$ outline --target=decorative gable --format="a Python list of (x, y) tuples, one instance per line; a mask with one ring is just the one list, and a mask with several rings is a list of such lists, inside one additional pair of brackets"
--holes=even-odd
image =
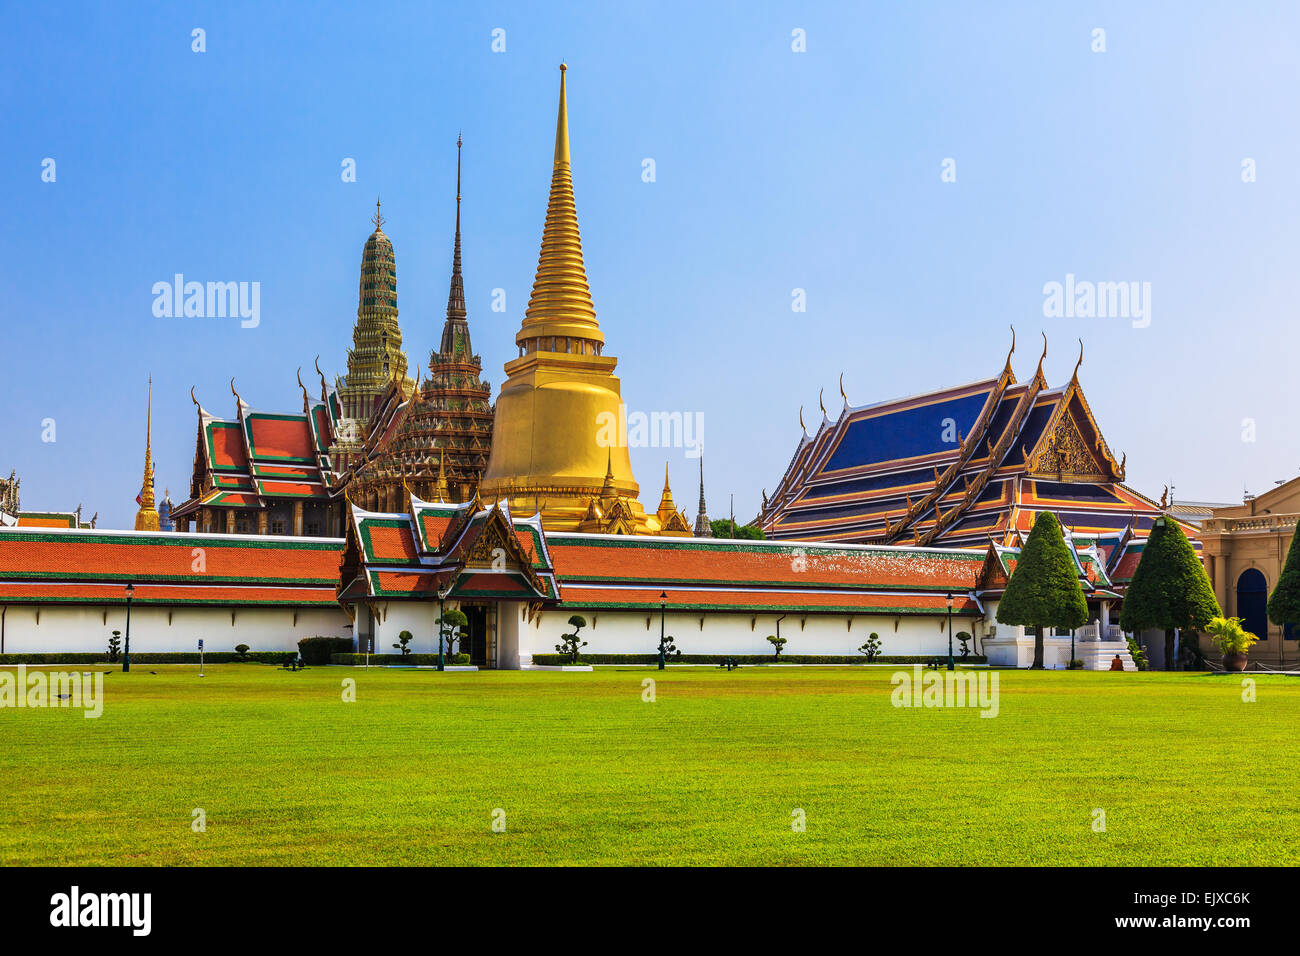
[(1072, 413), (1066, 408), (1060, 415), (1052, 429), (1045, 434), (1027, 460), (1027, 469), (1029, 476), (1039, 478), (1050, 478), (1058, 481), (1103, 482), (1111, 480), (1104, 465), (1092, 451)]

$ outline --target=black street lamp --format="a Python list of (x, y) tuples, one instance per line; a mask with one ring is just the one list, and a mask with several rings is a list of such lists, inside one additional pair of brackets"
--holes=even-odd
[(955, 667), (953, 653), (952, 614), (953, 602), (953, 595), (949, 591), (946, 596), (946, 601), (948, 628), (948, 660), (947, 669), (952, 672)]
[(660, 601), (661, 609), (661, 638), (659, 644), (659, 655), (658, 670), (665, 670), (665, 615), (667, 599), (666, 591), (661, 591)]
[(125, 587), (126, 607), (125, 642), (122, 671), (129, 672), (130, 668), (130, 619), (131, 603), (134, 592), (134, 585), (129, 582)]

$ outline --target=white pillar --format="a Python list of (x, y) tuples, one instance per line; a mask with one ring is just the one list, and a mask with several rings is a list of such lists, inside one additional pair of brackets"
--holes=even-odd
[(521, 630), (528, 624), (524, 619), (525, 603), (503, 601), (498, 604), (497, 639), (497, 669), (520, 669), (520, 642)]

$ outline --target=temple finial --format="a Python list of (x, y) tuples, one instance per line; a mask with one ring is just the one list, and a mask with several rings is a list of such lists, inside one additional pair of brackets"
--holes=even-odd
[(382, 226), (386, 221), (381, 212), (381, 201), (377, 196), (376, 205), (376, 212), (371, 221), (375, 226), (377, 231), (382, 231)]
[(1011, 357), (1014, 353), (1015, 350), (1016, 340), (1014, 325), (1010, 326), (1012, 337), (1011, 345), (1006, 357), (1005, 366), (1005, 372), (1011, 372)]
[(555, 164), (569, 164), (571, 160), (567, 121), (567, 103), (565, 79), (566, 65), (562, 62), (559, 67), (561, 74), (561, 81), (554, 159)]
[[(458, 132), (457, 151), (456, 217), (455, 222), (453, 262), (452, 273), (446, 314), (448, 319), (464, 319), (467, 314), (464, 292), (462, 272), (461, 237), (461, 162), (462, 138)], [(443, 351), (451, 351), (455, 342), (448, 343), (448, 332), (444, 331)]]
[(304, 403), (304, 411), (309, 410), (310, 404), (310, 400), (309, 395), (301, 378), (301, 367), (299, 366), (297, 370), (297, 382), (303, 395)]
[(847, 409), (849, 405), (843, 385), (843, 380), (844, 374), (842, 371), (839, 377), (839, 390), (840, 390), (844, 406)]
[(806, 425), (803, 418), (802, 411), (802, 406), (800, 406), (799, 413), (799, 421), (802, 430), (805, 436), (807, 436), (807, 432)]
[(819, 406), (823, 414), (824, 418), (828, 416), (824, 405), (824, 389), (819, 389)]
[(326, 402), (328, 389), (325, 377), (319, 366), (319, 354), (315, 358), (315, 368), (320, 379), (321, 387), (321, 398), (322, 402)]
[(1043, 338), (1044, 344), (1043, 351), (1039, 360), (1036, 372), (1036, 377), (1042, 377), (1042, 366), (1047, 354), (1048, 343), (1045, 331), (1041, 333)]
[(1079, 339), (1080, 349), (1079, 357), (1073, 372), (1071, 381), (1077, 385), (1078, 380), (1078, 371), (1082, 363), (1084, 349), (1082, 339)]

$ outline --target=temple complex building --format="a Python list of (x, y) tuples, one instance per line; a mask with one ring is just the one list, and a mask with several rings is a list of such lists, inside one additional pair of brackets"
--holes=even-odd
[(1078, 377), (1083, 352), (1067, 385), (1051, 388), (1042, 374), (1042, 357), (1030, 381), (1019, 383), (1012, 370), (1010, 351), (1000, 375), (963, 386), (868, 406), (850, 407), (845, 396), (843, 410), (833, 422), (825, 412), (815, 435), (804, 434), (773, 495), (765, 496), (760, 522), (769, 538), (849, 542), (963, 546), (980, 545), (990, 540), (1009, 545), (1028, 533), (1038, 512), (1050, 509), (1072, 533), (1117, 540), (1129, 532), (1144, 537), (1168, 503), (1158, 504), (1125, 485), (1125, 460), (1112, 454), (1088, 405)]
[(460, 224), (460, 164), (458, 151), (456, 225), (450, 293), (440, 348), (431, 352), (428, 377), (421, 386), (410, 378), (398, 320), (395, 256), (391, 240), (383, 233), (384, 218), (377, 210), (373, 230), (363, 248), (357, 315), (346, 373), (330, 386), (316, 359), (320, 393), (314, 397), (297, 374), (303, 400), (301, 413), (258, 412), (243, 401), (231, 381), (235, 417), (219, 418), (194, 401), (198, 411), (198, 429), (190, 498), (170, 510), (175, 530), (213, 533), (342, 536), (346, 501), (380, 510), (399, 508), (408, 488), (436, 500), (463, 501), (473, 497), (490, 450), (493, 415), (489, 384), (481, 379), (481, 359), (472, 353), (461, 273)]
[(483, 501), (509, 500), (513, 513), (526, 516), (539, 513), (547, 529), (595, 531), (622, 534), (690, 534), (677, 528), (666, 532), (660, 518), (643, 510), (626, 442), (601, 440), (610, 423), (621, 420), (620, 382), (613, 374), (618, 359), (604, 354), (604, 336), (597, 320), (585, 268), (573, 192), (564, 64), (560, 64), (560, 90), (550, 192), (536, 275), (523, 321), (515, 340), (520, 355), (505, 365), (507, 379), (498, 398), (491, 453), (480, 491)]
[(494, 417), (490, 384), (482, 378), (482, 361), (472, 348), (463, 283), (461, 248), (461, 141), (458, 137), (456, 216), (452, 271), (446, 313), (439, 347), (430, 353), (427, 378), (411, 392), (411, 398), (400, 414), (388, 415), (386, 428), (374, 430), (366, 444), (362, 463), (355, 469), (348, 498), (360, 505), (377, 509), (401, 507), (404, 492), (413, 492), (430, 500), (469, 501), (476, 491), (490, 451)]

